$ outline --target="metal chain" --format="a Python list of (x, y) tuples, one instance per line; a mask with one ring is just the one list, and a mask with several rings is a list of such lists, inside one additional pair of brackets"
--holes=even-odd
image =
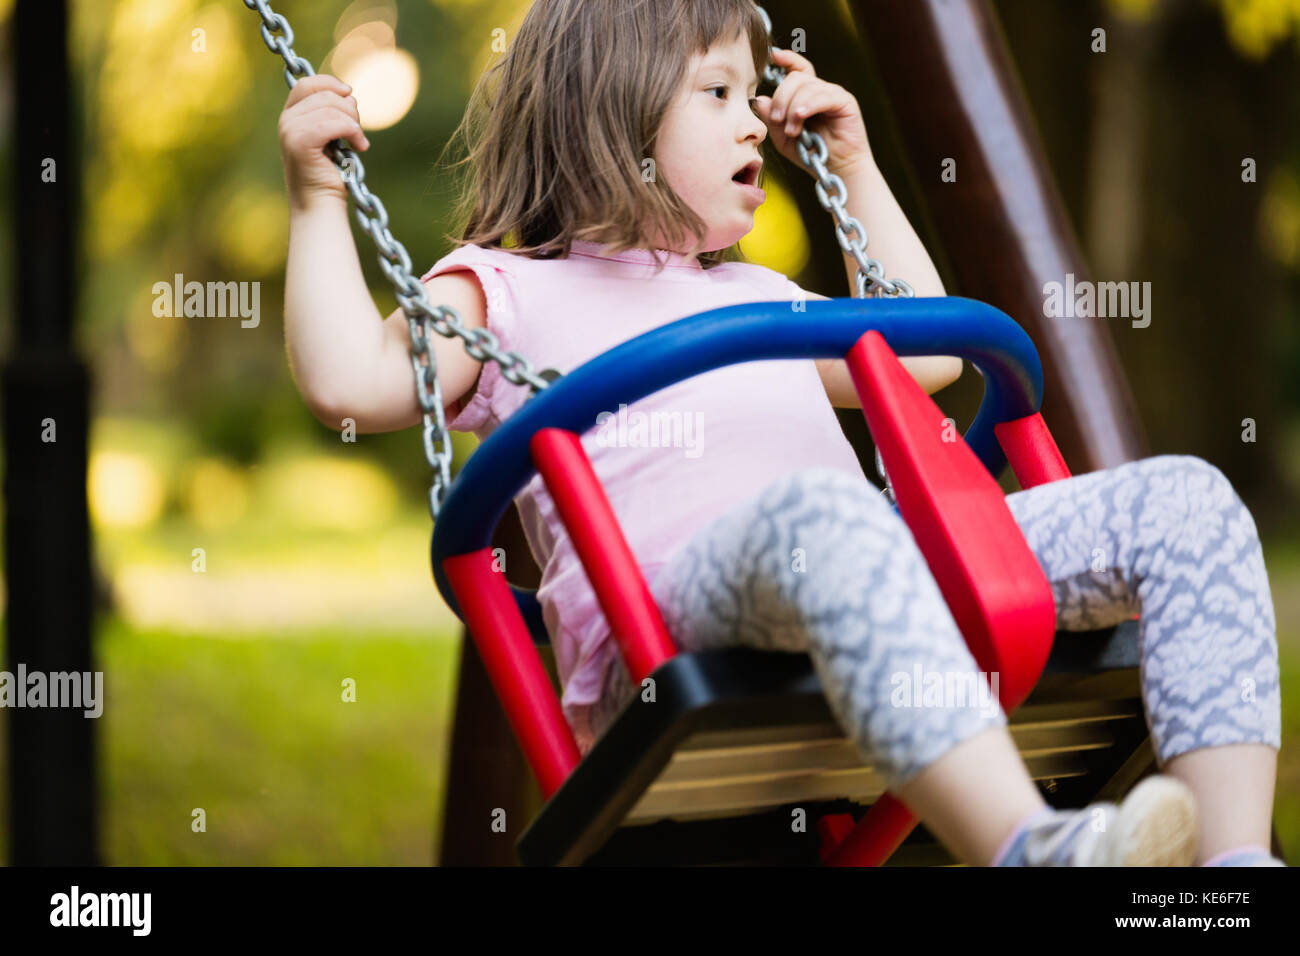
[[(800, 160), (813, 171), (817, 179), (815, 190), (820, 204), (835, 218), (837, 239), (845, 253), (853, 256), (858, 266), (856, 278), (856, 297), (915, 297), (912, 287), (901, 278), (887, 279), (882, 264), (866, 255), (867, 234), (861, 221), (847, 213), (845, 206), (848, 198), (847, 187), (842, 178), (827, 169), (828, 148), (823, 138), (805, 127), (801, 131), (797, 149)], [(877, 470), (885, 485), (883, 493), (892, 503), (896, 503), (892, 485), (884, 467), (883, 460), (877, 448), (875, 456)], [(769, 62), (763, 74), (765, 80), (775, 88), (786, 77), (786, 69)], [(769, 15), (761, 5), (755, 4), (771, 40), (772, 23)]]
[[(355, 211), (357, 222), (380, 249), (379, 265), (396, 290), (396, 298), (407, 316), (417, 400), (422, 410), (424, 451), (433, 473), (429, 494), (429, 511), (435, 521), (451, 482), (450, 469), (453, 451), (447, 426), (430, 331), (447, 338), (462, 338), (467, 353), (479, 362), (493, 361), (500, 365), (503, 378), (516, 385), (528, 385), (536, 394), (562, 375), (551, 368), (536, 373), (527, 359), (512, 351), (502, 351), (495, 336), (485, 328), (467, 330), (454, 307), (431, 305), (422, 283), (411, 273), (411, 260), (405, 248), (390, 232), (384, 204), (366, 187), (364, 165), (345, 140), (335, 140), (326, 148), (357, 207)], [(286, 65), (284, 76), (291, 90), (301, 78), (316, 75), (310, 63), (292, 50), (294, 35), (286, 17), (271, 10), (268, 0), (243, 0), (245, 6), (261, 15), (261, 35), (270, 52), (279, 53)]]
[[(848, 214), (846, 207), (848, 196), (847, 188), (842, 178), (827, 169), (828, 149), (823, 138), (805, 127), (801, 131), (797, 149), (800, 160), (813, 171), (817, 179), (816, 188), (817, 198), (825, 210), (832, 214), (836, 222), (836, 236), (843, 251), (854, 258), (858, 265), (856, 297), (878, 296), (897, 297), (913, 297), (914, 293), (910, 285), (900, 278), (888, 279), (880, 262), (867, 256), (865, 251), (868, 241), (866, 230), (860, 220)], [(787, 74), (785, 68), (769, 63), (764, 72), (764, 80), (777, 87)], [(772, 33), (771, 19), (763, 7), (755, 4), (771, 39)]]

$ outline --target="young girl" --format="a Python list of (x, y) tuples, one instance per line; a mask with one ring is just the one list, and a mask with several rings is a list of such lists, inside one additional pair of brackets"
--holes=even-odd
[[(979, 672), (907, 528), (868, 482), (831, 409), (859, 405), (843, 361), (756, 361), (696, 377), (635, 403), (627, 412), (665, 412), (686, 423), (684, 447), (622, 447), (596, 426), (582, 440), (675, 640), (684, 651), (739, 645), (811, 655), (838, 720), (894, 791), (960, 860), (978, 865), (1277, 865), (1267, 851), (1281, 713), (1273, 607), (1254, 522), (1220, 471), (1193, 457), (1161, 456), (1011, 494), (1007, 503), (1051, 582), (1062, 630), (1101, 629), (1141, 613), (1143, 697), (1160, 769), (1122, 802), (1062, 812), (1047, 808), (1019, 757), (1000, 708), (893, 706), (894, 674)], [(535, 0), (505, 56), (474, 91), (464, 234), (424, 278), (430, 302), (453, 307), (469, 327), (488, 327), (505, 347), (562, 373), (643, 332), (691, 314), (740, 302), (802, 299), (809, 294), (777, 272), (735, 260), (730, 250), (753, 226), (764, 139), (794, 162), (798, 133), (812, 119), (829, 146), (829, 168), (848, 184), (850, 213), (864, 222), (877, 256), (924, 297), (945, 295), (933, 265), (876, 168), (856, 100), (792, 51), (770, 51), (788, 74), (772, 97), (754, 97), (770, 53), (765, 27), (750, 0)], [(312, 412), (330, 428), (380, 432), (417, 425), (406, 316), (398, 310), (380, 325), (351, 242), (346, 191), (322, 147), (335, 137), (368, 148), (348, 86), (319, 75), (292, 89), (280, 124), (292, 218), (286, 294), (286, 334), (294, 378)], [(538, 477), (516, 499), (533, 556), (544, 570), (539, 592), (563, 687), (563, 708), (584, 754), (635, 692), (578, 558)], [(527, 391), (504, 381), (495, 362), (480, 367), (455, 340), (433, 342), (451, 428), (485, 437), (524, 403)], [(940, 356), (903, 361), (929, 393), (959, 376), (961, 360)], [(1093, 571), (1095, 548), (1107, 554), (1109, 571)]]

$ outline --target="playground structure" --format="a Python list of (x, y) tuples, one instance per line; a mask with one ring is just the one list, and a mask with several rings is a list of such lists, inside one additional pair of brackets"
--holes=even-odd
[[(862, 32), (881, 73), (911, 166), (931, 170), (943, 155), (962, 157), (959, 183), (917, 179), (963, 299), (844, 299), (809, 304), (803, 315), (763, 305), (714, 311), (656, 330), (561, 378), (517, 364), (514, 379), (542, 392), (475, 453), (464, 474), (483, 473), (495, 461), (505, 470), (489, 492), (471, 499), (461, 484), (436, 530), (432, 556), (439, 589), (475, 628), (463, 655), (441, 857), (443, 863), (529, 862), (947, 862), (947, 854), (921, 832), (906, 837), (912, 820), (842, 738), (807, 660), (747, 651), (676, 655), (638, 576), (577, 441), (597, 408), (612, 407), (595, 373), (618, 352), (624, 400), (730, 363), (778, 357), (847, 356), (900, 506), (983, 668), (1000, 668), (1013, 736), (1051, 803), (1064, 806), (1118, 797), (1153, 766), (1137, 682), (1137, 625), (1053, 640), (1041, 597), (994, 481), (1008, 458), (1023, 485), (1064, 477), (1066, 459), (1085, 472), (1141, 456), (1144, 448), (1112, 348), (1100, 323), (1045, 318), (1040, 299), (1043, 282), (1066, 273), (1087, 274), (1052, 186), (987, 0), (849, 0)], [(63, 600), (64, 591), (91, 592), (89, 525), (84, 495), (89, 373), (71, 349), (75, 186), (39, 203), (15, 180), (16, 214), (17, 244), (17, 332), (5, 375), (6, 551), (28, 559), (9, 563), (8, 659), (49, 671), (91, 669), (90, 602)], [(571, 533), (586, 536), (583, 558), (636, 679), (653, 673), (659, 693), (655, 707), (630, 706), (581, 763), (566, 740), (535, 600), (497, 575), (480, 581), (483, 548), (510, 538), (510, 497), (536, 466), (564, 508)], [(93, 737), (90, 723), (56, 710), (10, 713), (11, 821), (14, 863), (97, 863)], [(34, 168), (44, 156), (75, 156), (63, 118), (69, 116), (65, 0), (18, 1), (15, 17), (18, 103), (15, 169)], [(938, 352), (964, 355), (985, 373), (989, 392), (964, 442), (938, 449), (920, 440), (937, 409), (903, 373), (894, 356)], [(413, 341), (451, 329), (410, 284), (409, 260), (388, 231), (382, 204), (365, 188), (360, 160), (339, 150), (360, 220), (381, 248), (381, 265), (411, 308)], [(286, 58), (289, 85), (311, 68), (291, 53), (292, 34), (262, 0), (243, 0), (262, 15), (265, 44)], [(449, 476), (434, 433), (443, 420), (430, 356), (424, 348), (425, 443), (437, 477)], [(481, 823), (495, 806), (531, 823), (518, 842), (495, 839)], [(799, 8), (799, 21), (814, 34), (835, 35), (831, 3)], [(980, 541), (995, 545), (1002, 572), (970, 574)], [(53, 414), (61, 425), (58, 445), (39, 444), (29, 422)], [(955, 493), (979, 495), (986, 507), (964, 514), (944, 505)], [(840, 249), (814, 234), (817, 255), (840, 260)], [(791, 809), (805, 810), (809, 828), (792, 831)], [(959, 95), (964, 86), (992, 93), (973, 103)], [(75, 161), (60, 165), (64, 183), (76, 183)], [(798, 198), (810, 223), (818, 212), (806, 193)], [(1062, 445), (1061, 455), (1038, 414), (1040, 407)], [(529, 797), (528, 768), (536, 775), (540, 799)], [(769, 3), (779, 21), (795, 4)], [(528, 554), (517, 536), (509, 553)], [(599, 564), (617, 575), (602, 582)]]

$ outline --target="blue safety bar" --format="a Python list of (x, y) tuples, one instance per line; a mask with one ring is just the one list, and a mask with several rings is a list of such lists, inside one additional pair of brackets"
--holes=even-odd
[[(798, 312), (790, 301), (749, 303), (711, 310), (656, 328), (606, 351), (562, 377), (517, 410), (469, 457), (444, 501), (432, 537), (431, 558), (436, 585), (454, 613), (461, 614), (441, 565), (445, 558), (486, 548), (507, 506), (536, 472), (529, 453), (529, 439), (542, 428), (561, 428), (582, 436), (595, 425), (599, 414), (705, 372), (743, 362), (780, 359), (843, 358), (867, 331), (876, 330), (898, 356), (955, 355), (971, 362), (985, 378), (985, 391), (977, 416), (963, 438), (996, 480), (1007, 463), (994, 434), (995, 425), (1039, 412), (1042, 396), (1042, 371), (1038, 354), (1028, 334), (1006, 314), (988, 304), (960, 297), (921, 298), (808, 300)], [(510, 587), (533, 633), (545, 633), (535, 590)]]

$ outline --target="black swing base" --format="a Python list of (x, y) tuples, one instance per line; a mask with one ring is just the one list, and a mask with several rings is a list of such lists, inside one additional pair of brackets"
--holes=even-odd
[[(886, 788), (883, 780), (861, 758), (834, 719), (808, 655), (731, 649), (678, 655), (655, 671), (655, 701), (634, 700), (605, 732), (575, 771), (539, 812), (516, 845), (524, 865), (817, 865), (821, 842), (816, 822), (824, 814), (847, 813), (858, 819)], [(1032, 777), (1040, 782), (1049, 805), (1079, 807), (1093, 801), (1117, 799), (1155, 766), (1138, 686), (1138, 624), (1133, 621), (1105, 631), (1059, 634), (1050, 659), (1034, 692), (1009, 720), (1010, 731)], [(889, 861), (889, 865), (952, 865), (955, 861), (920, 825)]]

